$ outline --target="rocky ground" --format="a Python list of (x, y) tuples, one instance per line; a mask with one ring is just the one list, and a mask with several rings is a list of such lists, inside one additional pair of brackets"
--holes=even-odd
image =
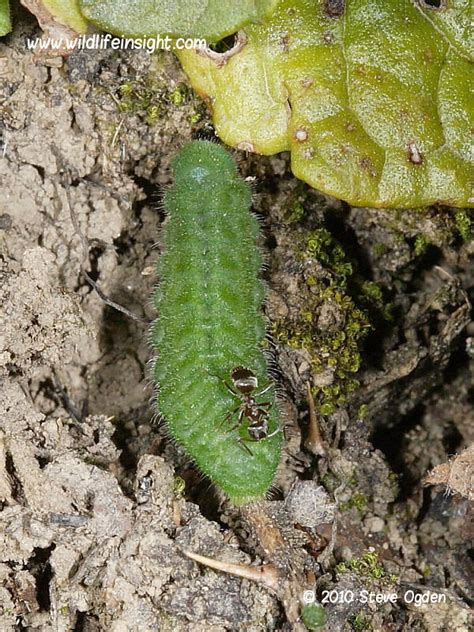
[[(161, 193), (170, 181), (169, 164), (178, 147), (193, 137), (213, 138), (211, 120), (203, 103), (192, 94), (173, 54), (84, 50), (62, 59), (36, 62), (25, 48), (25, 38), (39, 34), (34, 20), (25, 18), (0, 47), (0, 630), (213, 630), (280, 630), (301, 627), (299, 594), (293, 605), (260, 583), (205, 568), (183, 555), (185, 549), (228, 562), (244, 564), (279, 563), (266, 551), (252, 518), (235, 510), (196, 471), (155, 420), (149, 369), (148, 329), (155, 315), (150, 299), (155, 282), (154, 265), (160, 253)], [(355, 209), (310, 189), (292, 177), (285, 154), (268, 158), (235, 153), (243, 175), (254, 179), (254, 209), (262, 219), (262, 246), (268, 254), (266, 307), (286, 426), (284, 456), (269, 502), (260, 508), (286, 536), (287, 567), (305, 576), (320, 602), (327, 593), (337, 597), (325, 605), (329, 630), (468, 630), (473, 581), (467, 543), (472, 536), (472, 503), (464, 494), (447, 494), (445, 486), (423, 487), (421, 481), (433, 467), (446, 461), (474, 441), (473, 398), (474, 327), (470, 303), (474, 286), (473, 243), (466, 228), (470, 214), (441, 209), (396, 211)], [(360, 591), (398, 592), (396, 603), (363, 604)], [(446, 596), (437, 603), (410, 603), (402, 597), (408, 591)], [(315, 438), (315, 418), (309, 414), (308, 382), (314, 395), (321, 439)], [(334, 356), (333, 364), (321, 366), (321, 358)]]

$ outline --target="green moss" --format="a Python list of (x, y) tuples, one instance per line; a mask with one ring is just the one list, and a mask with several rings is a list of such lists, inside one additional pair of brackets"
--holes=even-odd
[(129, 81), (125, 82), (119, 86), (119, 93), (124, 97), (130, 96), (134, 91), (133, 83)]
[(404, 243), (405, 241), (405, 237), (404, 233), (400, 231), (394, 236), (394, 242), (396, 245), (400, 245)]
[(387, 245), (384, 243), (378, 243), (373, 246), (372, 252), (377, 259), (387, 252)]
[(399, 211), (391, 215), (386, 226), (396, 233), (395, 243), (402, 243), (407, 240), (410, 244), (414, 240), (413, 252), (415, 256), (422, 255), (431, 244), (443, 249), (461, 237), (465, 242), (472, 238), (473, 213), (471, 209), (460, 209), (455, 212), (448, 212), (444, 209), (429, 207), (418, 209), (411, 209), (409, 214), (405, 211)]
[(170, 93), (169, 97), (171, 102), (174, 106), (178, 107), (184, 104), (186, 99), (186, 94), (187, 92), (185, 84), (180, 84)]
[(455, 212), (448, 212), (444, 209), (431, 208), (412, 209), (410, 213), (404, 212), (397, 212), (389, 227), (397, 233), (400, 242), (404, 241), (410, 245), (414, 257), (423, 256), (431, 245), (442, 249), (451, 246), (457, 247), (459, 240), (468, 241), (472, 238), (473, 215), (471, 209), (460, 209)]
[(306, 217), (308, 208), (308, 188), (303, 182), (296, 181), (296, 185), (286, 209), (285, 210), (285, 223), (290, 224), (299, 222)]
[(304, 606), (301, 611), (301, 618), (303, 622), (307, 629), (312, 631), (321, 629), (325, 625), (327, 621), (327, 616), (324, 607), (319, 604), (315, 603), (311, 603)]
[(151, 105), (147, 108), (146, 113), (144, 119), (146, 123), (150, 125), (154, 123), (158, 118), (159, 117), (160, 109), (158, 105)]
[[(115, 99), (119, 109), (123, 113), (138, 116), (148, 124), (153, 125), (171, 107), (182, 107), (192, 102), (195, 98), (187, 86), (181, 83), (171, 89), (165, 81), (156, 78), (156, 72), (151, 72), (146, 76), (136, 79), (124, 81), (119, 87)], [(194, 112), (192, 116), (197, 116), (196, 123), (201, 117), (200, 113)]]
[(358, 286), (360, 295), (359, 299), (362, 305), (367, 308), (369, 312), (376, 310), (384, 320), (391, 321), (390, 305), (384, 301), (383, 293), (381, 287), (376, 283), (372, 281), (361, 279), (363, 280), (356, 279), (359, 285)]
[(352, 264), (348, 262), (342, 246), (333, 238), (330, 232), (323, 228), (320, 228), (309, 233), (303, 243), (303, 247), (300, 251), (300, 257), (303, 259), (309, 257), (315, 257), (323, 265), (331, 269), (335, 275), (343, 279), (352, 274)]
[(363, 513), (367, 506), (368, 498), (362, 493), (356, 491), (347, 502), (343, 502), (339, 504), (339, 509), (342, 511), (353, 508), (356, 508), (359, 512)]
[(367, 499), (365, 495), (361, 493), (357, 493), (352, 497), (351, 501), (351, 505), (361, 512), (366, 508), (367, 504)]
[(193, 125), (194, 125), (199, 122), (202, 119), (202, 115), (198, 112), (194, 112), (189, 118), (189, 122)]
[(417, 256), (419, 256), (425, 253), (430, 243), (425, 235), (421, 234), (420, 234), (415, 237), (414, 251)]
[(183, 478), (179, 476), (175, 476), (174, 478), (173, 485), (173, 495), (178, 499), (179, 499), (183, 496), (185, 489), (186, 484), (184, 479)]
[(346, 403), (348, 395), (356, 390), (360, 383), (354, 378), (361, 365), (360, 344), (371, 328), (371, 320), (376, 317), (389, 319), (389, 311), (383, 300), (382, 290), (377, 284), (360, 276), (355, 265), (346, 255), (342, 247), (324, 227), (306, 233), (296, 240), (294, 254), (295, 258), (303, 270), (299, 283), (299, 290), (302, 308), (298, 317), (274, 322), (272, 335), (280, 343), (296, 349), (305, 349), (310, 353), (313, 373), (329, 375), (326, 385), (316, 387), (313, 393), (321, 413), (327, 416)]
[(473, 233), (472, 225), (472, 221), (469, 215), (467, 210), (460, 210), (455, 213), (455, 221), (457, 229), (459, 233), (464, 241), (469, 241), (472, 237), (472, 231)]
[(350, 624), (352, 628), (355, 632), (362, 632), (372, 630), (372, 625), (371, 627), (370, 620), (362, 613), (358, 613), (349, 620)]
[(331, 493), (335, 491), (338, 486), (339, 486), (340, 482), (336, 476), (332, 472), (328, 470), (321, 479), (321, 482), (325, 489)]
[(163, 93), (163, 88), (153, 81), (148, 79), (133, 81), (126, 81), (119, 86), (117, 100), (119, 110), (123, 113), (137, 115), (150, 125), (157, 120), (161, 111), (161, 101)]
[(358, 417), (361, 421), (362, 420), (366, 417), (368, 411), (368, 407), (367, 404), (363, 404), (359, 407), (358, 412)]
[(354, 558), (348, 562), (343, 562), (336, 565), (335, 569), (338, 574), (341, 574), (345, 572), (352, 571), (358, 575), (366, 578), (370, 578), (375, 580), (379, 580), (383, 578), (391, 578), (385, 572), (379, 561), (377, 552), (368, 551), (358, 558)]
[(338, 506), (341, 511), (345, 511), (352, 508), (356, 508), (360, 513), (364, 513), (368, 505), (369, 499), (366, 495), (358, 490), (358, 483), (357, 478), (353, 477), (347, 481), (347, 486), (354, 491), (348, 501), (340, 502)]
[(290, 206), (285, 218), (287, 223), (294, 223), (300, 221), (304, 217), (305, 213), (305, 209), (303, 205), (299, 200), (295, 200)]

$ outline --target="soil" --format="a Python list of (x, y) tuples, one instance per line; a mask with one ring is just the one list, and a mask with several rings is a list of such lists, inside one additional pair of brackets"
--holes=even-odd
[[(390, 592), (444, 595), (447, 602), (415, 605), (400, 597), (394, 604), (363, 604), (359, 598), (326, 604), (327, 630), (469, 630), (474, 582), (467, 542), (472, 538), (472, 502), (464, 493), (446, 493), (445, 486), (423, 487), (423, 477), (474, 441), (473, 408), (474, 326), (470, 304), (474, 287), (473, 243), (455, 232), (453, 210), (431, 209), (421, 212), (353, 209), (304, 185), (291, 176), (287, 155), (264, 157), (235, 152), (242, 174), (254, 181), (254, 210), (262, 219), (262, 246), (268, 254), (266, 314), (272, 323), (286, 318), (303, 306), (299, 289), (303, 271), (294, 246), (307, 232), (324, 226), (339, 243), (364, 277), (379, 284), (393, 317), (375, 322), (361, 345), (362, 362), (356, 390), (332, 413), (318, 418), (324, 446), (317, 451), (306, 442), (309, 422), (306, 382), (316, 384), (309, 353), (274, 340), (274, 356), (286, 421), (284, 454), (270, 499), (259, 508), (285, 536), (282, 548), (271, 551), (252, 517), (236, 510), (202, 477), (156, 421), (150, 372), (149, 326), (155, 315), (151, 299), (156, 280), (153, 267), (160, 254), (161, 194), (170, 181), (169, 163), (179, 147), (193, 137), (213, 138), (211, 119), (203, 103), (192, 94), (172, 53), (81, 51), (67, 58), (35, 61), (25, 47), (25, 38), (39, 35), (35, 21), (25, 16), (0, 46), (0, 465), (0, 630), (110, 631), (185, 630), (204, 631), (301, 629), (299, 595), (294, 606), (261, 583), (209, 569), (185, 557), (185, 549), (222, 561), (258, 566), (267, 563), (304, 577), (321, 602), (325, 590)], [(319, 328), (339, 326), (330, 303), (321, 306)], [(297, 219), (288, 219), (297, 202), (305, 209)]]

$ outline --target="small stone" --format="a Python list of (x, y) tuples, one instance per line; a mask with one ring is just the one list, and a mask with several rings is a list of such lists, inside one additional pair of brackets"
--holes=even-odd
[(334, 552), (335, 557), (338, 562), (348, 562), (353, 558), (353, 554), (351, 549), (347, 546), (340, 546), (342, 547), (337, 547)]
[(375, 517), (368, 518), (365, 522), (365, 524), (370, 533), (378, 533), (383, 531), (385, 527), (385, 523), (383, 519), (379, 517), (373, 516)]
[(138, 435), (141, 436), (149, 436), (151, 432), (151, 426), (147, 424), (143, 424), (138, 426)]
[(306, 527), (312, 528), (320, 524), (333, 522), (335, 515), (335, 511), (336, 507), (323, 487), (318, 485), (313, 481), (298, 481), (291, 489), (286, 499), (286, 509), (291, 516), (294, 522)]
[(63, 60), (61, 56), (51, 56), (53, 57), (48, 57), (44, 60), (43, 64), (47, 66), (53, 68), (61, 68), (63, 65)]
[(12, 224), (12, 219), (10, 215), (6, 213), (3, 213), (0, 217), (0, 230), (4, 230), (7, 231), (11, 228)]
[(300, 365), (299, 364), (298, 371), (299, 375), (301, 375), (303, 374), (311, 368), (311, 367), (310, 363), (306, 360), (303, 360)]
[(334, 367), (327, 367), (320, 373), (313, 375), (313, 382), (314, 386), (318, 387), (329, 386), (334, 383), (334, 374), (335, 370)]

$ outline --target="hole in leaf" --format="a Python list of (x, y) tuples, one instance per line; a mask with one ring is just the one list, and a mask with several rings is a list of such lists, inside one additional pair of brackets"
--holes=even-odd
[(209, 44), (209, 48), (213, 51), (220, 54), (225, 53), (233, 48), (235, 44), (236, 39), (234, 33), (213, 44)]
[(441, 10), (439, 9), (444, 9), (446, 5), (446, 0), (420, 0), (422, 6), (427, 8)]

